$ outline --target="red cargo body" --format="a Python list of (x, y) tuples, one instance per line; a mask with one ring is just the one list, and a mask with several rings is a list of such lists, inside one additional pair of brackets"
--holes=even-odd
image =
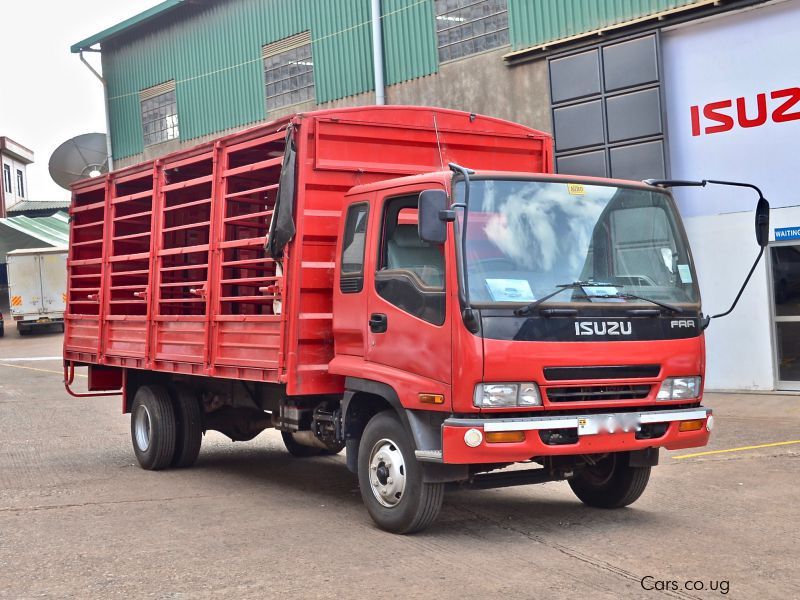
[[(511, 172), (553, 172), (550, 136), (511, 122), (454, 111), (416, 107), (368, 107), (322, 111), (295, 115), (146, 163), (74, 185), (71, 211), (68, 302), (64, 356), (70, 362), (285, 384), (289, 396), (343, 392), (343, 378), (328, 373), (328, 364), (333, 356), (332, 293), (336, 243), (346, 192), (355, 185), (445, 169), (449, 161), (480, 169)], [(288, 127), (291, 123), (296, 147), (294, 218), (297, 232), (284, 251), (280, 267), (263, 250), (277, 196)], [(282, 311), (275, 311), (275, 300), (282, 301)]]

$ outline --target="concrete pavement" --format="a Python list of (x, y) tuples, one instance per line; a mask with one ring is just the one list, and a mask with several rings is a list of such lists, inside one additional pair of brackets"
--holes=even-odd
[[(251, 442), (234, 444), (213, 431), (205, 437), (198, 464), (189, 470), (146, 472), (137, 467), (129, 438), (129, 416), (121, 414), (119, 398), (74, 399), (64, 393), (58, 360), (8, 360), (60, 355), (61, 334), (19, 337), (12, 329), (0, 342), (0, 598), (210, 598), (214, 597), (379, 598), (714, 598), (800, 598), (798, 534), (800, 477), (800, 443), (681, 458), (694, 451), (664, 452), (644, 496), (630, 508), (609, 512), (583, 507), (564, 483), (476, 492), (458, 491), (448, 494), (439, 520), (425, 533), (403, 538), (376, 530), (362, 505), (355, 477), (345, 469), (344, 456), (292, 459), (273, 430)], [(800, 396), (709, 394), (705, 403), (714, 407), (717, 420), (709, 451), (800, 440)]]

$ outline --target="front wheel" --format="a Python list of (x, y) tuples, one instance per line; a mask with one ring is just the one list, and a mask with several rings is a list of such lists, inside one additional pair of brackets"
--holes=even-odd
[(568, 481), (573, 492), (583, 503), (593, 507), (606, 508), (619, 508), (630, 505), (642, 495), (648, 483), (651, 470), (651, 466), (634, 467), (629, 464), (629, 453), (613, 453), (592, 465), (588, 466), (577, 472), (575, 476)]
[(443, 500), (444, 483), (424, 483), (421, 467), (415, 458), (413, 445), (406, 431), (393, 412), (385, 411), (376, 415), (368, 422), (360, 441), (358, 459), (358, 478), (362, 498), (370, 515), (380, 528), (395, 533), (413, 533), (427, 528), (437, 517)]

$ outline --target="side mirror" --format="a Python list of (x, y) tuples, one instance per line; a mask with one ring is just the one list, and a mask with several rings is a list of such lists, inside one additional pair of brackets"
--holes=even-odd
[(421, 240), (428, 243), (440, 245), (445, 243), (447, 234), (446, 221), (442, 219), (441, 213), (447, 210), (448, 197), (445, 191), (437, 189), (435, 190), (425, 190), (420, 193), (418, 205), (418, 232)]
[(769, 241), (769, 234), (770, 206), (768, 202), (765, 198), (761, 197), (758, 202), (755, 213), (755, 232), (758, 245), (762, 247), (762, 248), (767, 246)]

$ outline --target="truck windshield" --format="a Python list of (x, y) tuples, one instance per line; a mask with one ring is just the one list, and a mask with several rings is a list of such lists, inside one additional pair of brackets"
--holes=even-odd
[[(570, 286), (547, 302), (641, 303), (637, 296), (671, 304), (694, 304), (699, 302), (694, 270), (683, 231), (679, 224), (674, 203), (666, 193), (638, 188), (551, 181), (478, 179), (471, 182), (465, 260), (472, 304), (531, 303), (564, 286)], [(455, 184), (455, 199), (463, 201), (464, 185), (463, 180)]]

